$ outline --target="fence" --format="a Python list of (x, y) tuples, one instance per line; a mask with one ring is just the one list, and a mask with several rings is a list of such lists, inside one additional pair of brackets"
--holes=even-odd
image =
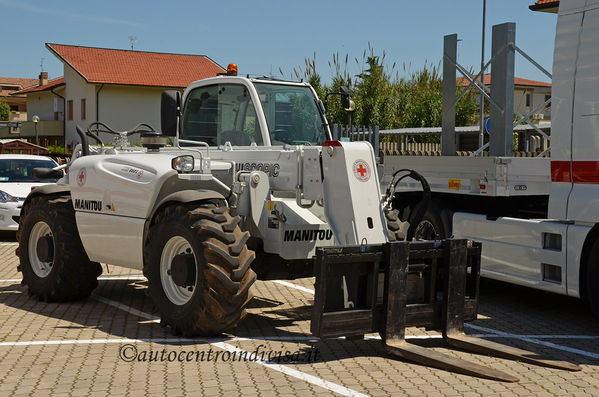
[[(419, 156), (441, 156), (441, 143), (427, 143), (409, 142), (410, 137), (437, 135), (441, 135), (441, 127), (407, 128), (392, 130), (379, 130), (378, 126), (351, 126), (333, 124), (332, 129), (333, 140), (369, 141), (375, 149), (377, 157), (388, 155)], [(543, 136), (537, 135), (537, 129), (527, 125), (519, 125), (514, 128), (514, 132), (518, 134), (518, 144), (512, 152), (512, 157), (537, 157), (542, 156), (549, 157), (549, 141)], [(465, 145), (458, 145), (454, 156), (472, 156), (477, 146)], [(457, 137), (473, 136), (478, 130), (477, 126), (470, 127), (455, 127)], [(548, 130), (551, 125), (544, 125), (543, 129)], [(484, 151), (481, 156), (488, 156), (488, 152)]]

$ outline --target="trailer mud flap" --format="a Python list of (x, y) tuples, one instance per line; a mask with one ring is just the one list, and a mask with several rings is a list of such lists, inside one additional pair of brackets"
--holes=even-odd
[(382, 245), (318, 249), (315, 265), (316, 285), (314, 308), (312, 313), (311, 332), (320, 338), (339, 337), (359, 337), (365, 334), (379, 332), (388, 353), (421, 364), (468, 375), (514, 383), (519, 379), (506, 373), (453, 357), (405, 341), (405, 328), (412, 326), (441, 331), (448, 344), (473, 352), (492, 355), (560, 369), (581, 370), (579, 366), (566, 362), (549, 360), (532, 352), (465, 335), (463, 331), (464, 322), (476, 319), (478, 307), (481, 245), (476, 243), (470, 245), (466, 240), (448, 240), (433, 242), (392, 242)]

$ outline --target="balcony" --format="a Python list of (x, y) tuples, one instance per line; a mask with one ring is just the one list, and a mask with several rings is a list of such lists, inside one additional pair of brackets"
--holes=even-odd
[[(35, 139), (35, 127), (33, 121), (23, 121), (25, 122), (13, 123), (5, 123), (0, 126), (0, 138), (24, 138)], [(37, 123), (37, 132), (38, 138), (62, 138), (64, 135), (64, 121), (58, 120), (42, 120)]]

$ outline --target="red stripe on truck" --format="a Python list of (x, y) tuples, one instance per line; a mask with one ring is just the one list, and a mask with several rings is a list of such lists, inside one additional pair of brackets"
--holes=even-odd
[(599, 161), (551, 161), (551, 176), (552, 182), (558, 182), (599, 184)]

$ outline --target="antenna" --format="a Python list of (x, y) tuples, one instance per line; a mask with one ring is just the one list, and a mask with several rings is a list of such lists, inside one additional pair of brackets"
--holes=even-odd
[(44, 60), (43, 56), (41, 59), (40, 66), (42, 72), (44, 71), (43, 64)]
[(137, 39), (135, 36), (129, 36), (129, 40), (131, 48), (132, 51), (134, 48), (134, 44), (136, 43)]

